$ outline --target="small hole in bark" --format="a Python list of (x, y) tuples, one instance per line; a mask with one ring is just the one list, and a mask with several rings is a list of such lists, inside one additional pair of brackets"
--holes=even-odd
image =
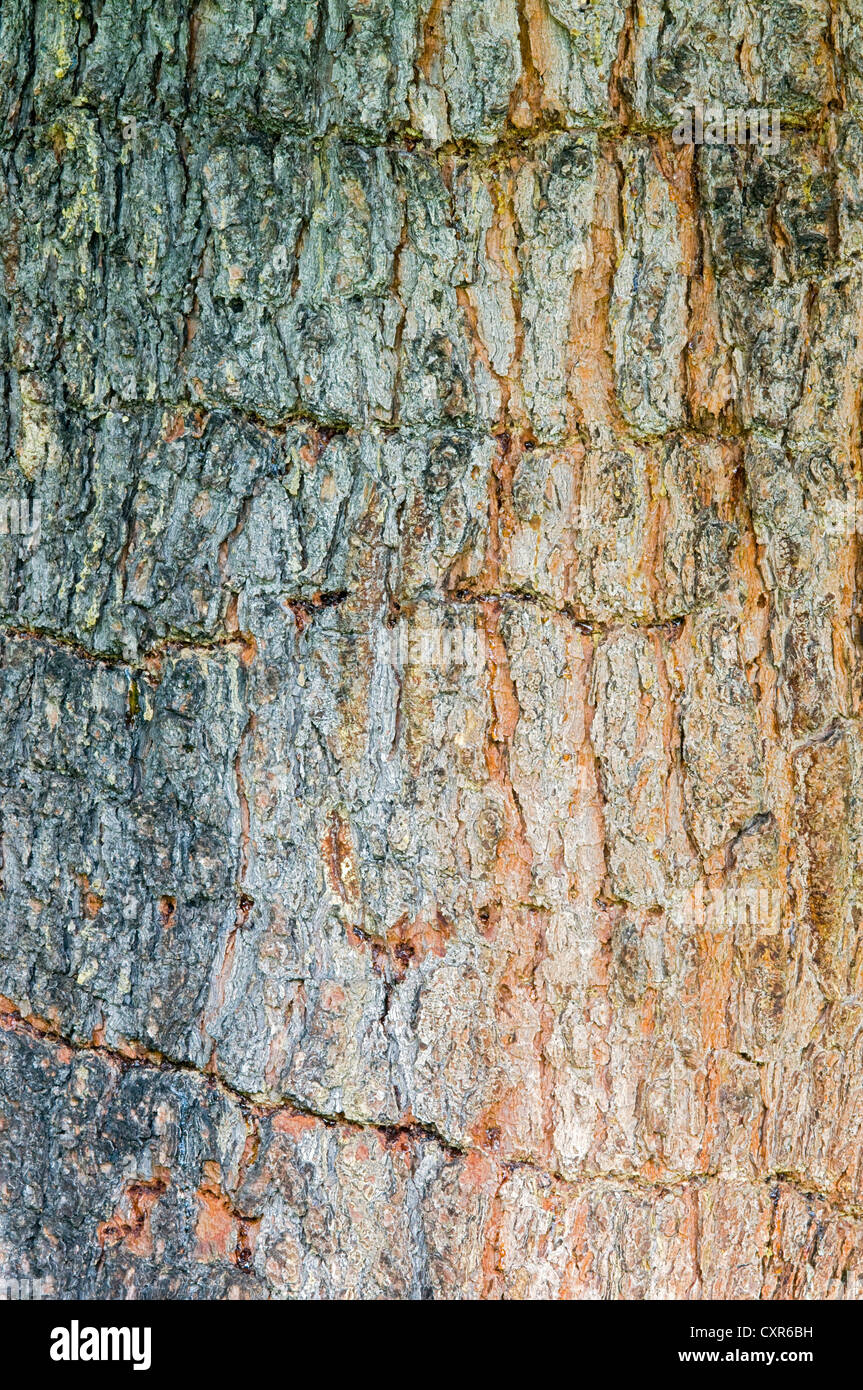
[(174, 926), (176, 909), (176, 899), (171, 896), (163, 896), (159, 898), (158, 909), (162, 925), (165, 930), (169, 930)]

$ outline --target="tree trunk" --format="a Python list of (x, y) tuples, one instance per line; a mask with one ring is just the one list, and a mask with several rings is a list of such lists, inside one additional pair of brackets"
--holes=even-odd
[[(863, 759), (857, 526), (863, 344), (863, 13), (860, 0), (699, 0), (432, 0), (3, 0), (0, 16), (0, 341), (2, 849), (0, 912), (0, 1276), (43, 1279), (65, 1297), (801, 1298), (859, 1296), (863, 1271)], [(698, 103), (714, 99), (738, 122), (719, 127)]]

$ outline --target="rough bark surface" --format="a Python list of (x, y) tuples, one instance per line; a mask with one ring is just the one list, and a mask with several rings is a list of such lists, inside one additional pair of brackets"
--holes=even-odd
[[(855, 0), (121, 0), (4, 0), (0, 9), (0, 493), (42, 501), (39, 540), (0, 535), (2, 887), (0, 913), (0, 1274), (49, 1278), (66, 1297), (844, 1297), (863, 1289), (863, 772), (858, 513), (863, 342), (863, 6)], [(781, 147), (674, 145), (675, 109), (708, 99), (781, 110)]]

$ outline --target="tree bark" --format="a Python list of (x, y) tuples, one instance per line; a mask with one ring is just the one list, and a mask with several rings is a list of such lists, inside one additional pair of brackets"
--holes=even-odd
[[(0, 542), (2, 891), (0, 908), (0, 1276), (41, 1278), (66, 1297), (842, 1298), (863, 1290), (863, 764), (858, 540), (863, 338), (863, 11), (859, 0), (633, 0), (136, 0), (3, 0), (0, 16), (0, 493), (13, 507)], [(778, 141), (677, 143), (679, 114), (712, 99), (729, 111), (779, 113)]]

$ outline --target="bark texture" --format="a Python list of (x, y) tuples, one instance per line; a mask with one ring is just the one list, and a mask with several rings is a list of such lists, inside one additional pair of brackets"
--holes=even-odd
[[(0, 898), (0, 1274), (51, 1278), (58, 1293), (93, 1297), (844, 1297), (863, 1290), (863, 766), (858, 514), (863, 333), (863, 7), (852, 0), (4, 0), (0, 9), (0, 493), (42, 501), (39, 538), (0, 535), (2, 894)], [(781, 111), (780, 147), (675, 145), (675, 110), (708, 99)]]

